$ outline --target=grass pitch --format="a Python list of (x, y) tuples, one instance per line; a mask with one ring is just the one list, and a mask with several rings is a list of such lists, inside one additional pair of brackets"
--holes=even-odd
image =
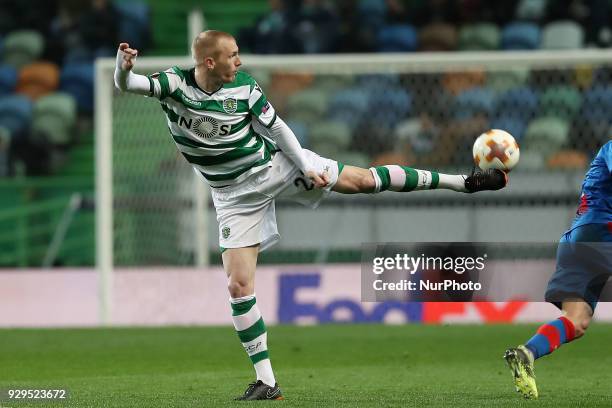
[[(588, 407), (610, 406), (612, 402), (612, 326), (595, 323), (583, 339), (565, 346), (536, 363), (540, 400), (526, 402), (514, 391), (510, 375), (502, 359), (505, 348), (519, 344), (531, 336), (537, 326), (530, 325), (506, 326), (431, 326), (329, 325), (313, 327), (278, 326), (269, 328), (269, 345), (273, 366), (286, 400), (262, 403), (286, 407), (341, 406), (353, 407), (408, 406), (460, 407), (517, 406), (558, 407), (565, 406)], [(232, 328), (145, 328), (54, 330), (0, 330), (0, 388), (69, 388), (70, 399), (60, 402), (0, 402), (1, 407), (216, 407), (253, 405), (230, 401), (242, 392), (254, 377), (253, 369)]]

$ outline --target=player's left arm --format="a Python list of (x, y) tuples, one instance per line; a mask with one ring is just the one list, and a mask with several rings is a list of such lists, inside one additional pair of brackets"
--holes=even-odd
[(316, 188), (321, 188), (329, 185), (329, 176), (324, 173), (318, 174), (312, 167), (307, 159), (301, 146), (294, 133), (289, 127), (276, 113), (273, 107), (267, 99), (256, 83), (251, 92), (249, 103), (251, 114), (256, 117), (258, 121), (268, 129), (268, 134), (272, 138), (287, 157), (289, 157), (304, 174), (305, 176), (311, 180)]

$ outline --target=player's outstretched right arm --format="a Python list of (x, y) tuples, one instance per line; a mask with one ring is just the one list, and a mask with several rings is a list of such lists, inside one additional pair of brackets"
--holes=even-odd
[(132, 71), (138, 51), (129, 47), (129, 44), (125, 43), (120, 43), (117, 53), (116, 66), (114, 74), (114, 81), (117, 88), (121, 90), (143, 95), (151, 95), (151, 87), (149, 79), (145, 76), (133, 73)]

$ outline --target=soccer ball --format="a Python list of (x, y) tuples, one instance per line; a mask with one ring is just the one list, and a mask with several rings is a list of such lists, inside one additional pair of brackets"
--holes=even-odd
[(509, 133), (503, 130), (497, 129), (492, 129), (478, 136), (473, 146), (473, 156), (475, 164), (479, 167), (484, 170), (491, 168), (496, 168), (508, 172), (514, 168), (519, 160), (520, 152), (519, 147), (513, 136)]

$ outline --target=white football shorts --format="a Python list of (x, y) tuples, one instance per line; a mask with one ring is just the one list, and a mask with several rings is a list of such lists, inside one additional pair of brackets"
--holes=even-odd
[(283, 152), (277, 152), (272, 159), (270, 167), (252, 175), (238, 184), (220, 188), (211, 188), (213, 201), (216, 211), (219, 230), (219, 244), (222, 249), (247, 247), (260, 244), (260, 251), (267, 249), (280, 240), (277, 225), (275, 211), (275, 198), (285, 198), (315, 209), (319, 204), (329, 193), (338, 180), (339, 172), (339, 165), (336, 161), (322, 157), (309, 150), (304, 149), (307, 158), (318, 173), (326, 172), (331, 182), (323, 189), (315, 189), (311, 182), (305, 178), (298, 167)]

